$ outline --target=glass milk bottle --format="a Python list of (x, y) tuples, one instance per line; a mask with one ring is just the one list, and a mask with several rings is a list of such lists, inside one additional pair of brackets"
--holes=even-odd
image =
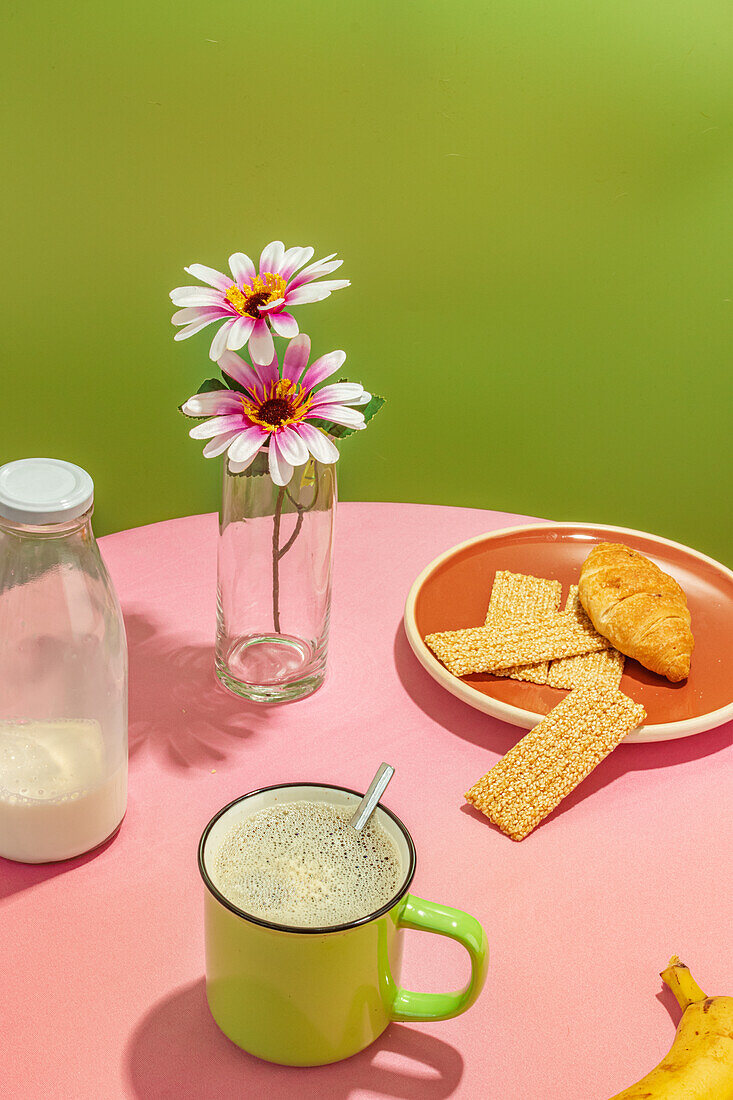
[(127, 647), (120, 607), (92, 531), (93, 481), (81, 467), (55, 459), (31, 458), (0, 466), (0, 857), (32, 863), (69, 859), (99, 845), (115, 832), (125, 812), (127, 787)]

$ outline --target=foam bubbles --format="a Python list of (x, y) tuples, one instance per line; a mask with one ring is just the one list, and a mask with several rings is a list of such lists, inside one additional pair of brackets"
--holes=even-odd
[(321, 802), (298, 801), (265, 808), (236, 825), (225, 838), (214, 861), (213, 878), (218, 889), (235, 905), (251, 915), (274, 923), (302, 927), (328, 927), (354, 921), (375, 912), (396, 895), (404, 877), (397, 847), (384, 828), (373, 817), (360, 835), (346, 825), (354, 809)]

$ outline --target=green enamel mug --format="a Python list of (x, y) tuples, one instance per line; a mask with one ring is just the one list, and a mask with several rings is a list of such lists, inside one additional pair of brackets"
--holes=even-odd
[[(488, 962), (486, 938), (479, 921), (465, 912), (416, 897), (408, 892), (417, 867), (415, 846), (407, 829), (397, 816), (380, 804), (377, 809), (378, 820), (396, 844), (402, 865), (402, 882), (396, 895), (376, 912), (342, 925), (320, 928), (283, 926), (257, 918), (237, 907), (217, 888), (214, 872), (217, 853), (225, 838), (244, 818), (270, 806), (301, 800), (356, 807), (362, 795), (347, 788), (308, 783), (270, 786), (242, 796), (220, 810), (205, 828), (199, 846), (199, 867), (205, 886), (206, 994), (214, 1020), (229, 1039), (249, 1053), (273, 1063), (296, 1066), (322, 1065), (345, 1059), (367, 1047), (379, 1037), (391, 1021), (413, 1022), (446, 1020), (465, 1012), (476, 1000), (484, 984)], [(471, 975), (464, 989), (444, 994), (412, 992), (399, 986), (404, 929), (433, 932), (459, 941), (470, 955)]]

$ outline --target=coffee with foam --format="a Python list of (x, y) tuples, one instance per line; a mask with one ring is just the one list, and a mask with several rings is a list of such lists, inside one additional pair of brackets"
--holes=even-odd
[(304, 800), (270, 806), (238, 822), (225, 837), (215, 857), (212, 878), (218, 890), (234, 905), (253, 916), (276, 924), (299, 927), (332, 927), (358, 920), (375, 912), (396, 896), (405, 876), (397, 846), (374, 816), (359, 834), (347, 825), (354, 808)]

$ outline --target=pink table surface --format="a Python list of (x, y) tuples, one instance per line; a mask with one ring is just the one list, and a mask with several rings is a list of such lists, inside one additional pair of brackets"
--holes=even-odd
[[(216, 517), (207, 514), (107, 536), (101, 543), (125, 612), (130, 648), (130, 792), (128, 813), (119, 834), (100, 851), (65, 864), (31, 867), (0, 860), (0, 941), (2, 945), (0, 1094), (13, 1098), (212, 1097), (463, 1097), (511, 1100), (603, 1100), (644, 1074), (669, 1047), (679, 1012), (657, 976), (673, 952), (682, 955), (707, 993), (733, 993), (731, 873), (731, 726), (676, 742), (621, 746), (525, 841), (516, 845), (463, 803), (462, 793), (516, 741), (519, 731), (470, 709), (438, 688), (412, 657), (401, 624), (404, 599), (413, 579), (432, 558), (464, 538), (529, 519), (488, 511), (430, 506), (352, 503), (339, 506), (329, 679), (320, 692), (305, 701), (279, 708), (244, 704), (217, 687), (212, 672)], [(336, 1066), (305, 1070), (274, 1067), (242, 1053), (219, 1032), (207, 1011), (203, 979), (202, 887), (196, 865), (196, 843), (210, 815), (239, 794), (270, 783), (313, 779), (362, 789), (383, 758), (397, 767), (386, 801), (411, 828), (419, 852), (414, 892), (473, 912), (486, 928), (492, 952), (488, 983), (476, 1007), (459, 1019), (431, 1025), (392, 1025), (372, 1048)], [(467, 975), (467, 959), (460, 946), (437, 937), (407, 932), (403, 984), (428, 991), (455, 988)]]

